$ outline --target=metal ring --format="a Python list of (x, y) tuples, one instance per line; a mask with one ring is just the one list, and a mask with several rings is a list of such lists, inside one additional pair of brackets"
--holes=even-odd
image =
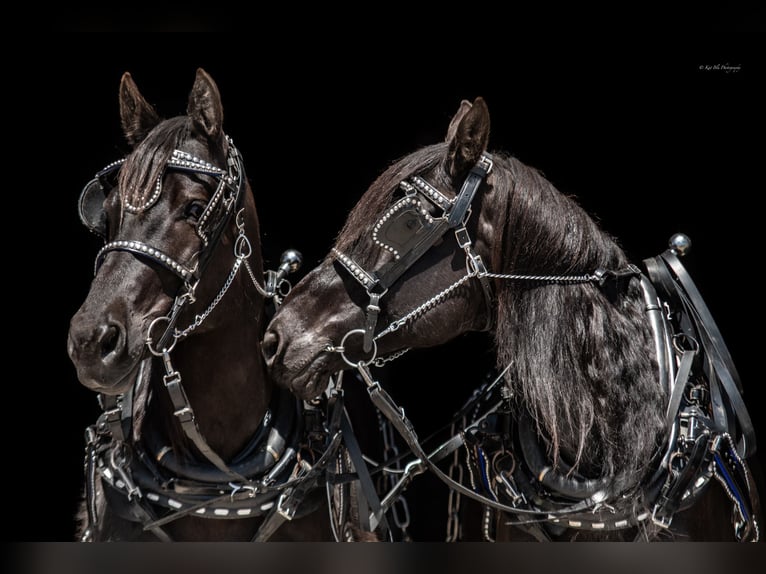
[(252, 247), (248, 239), (244, 233), (240, 233), (235, 241), (234, 252), (236, 257), (245, 259), (249, 258), (252, 253)]
[(245, 223), (244, 216), (245, 208), (242, 208), (236, 213), (235, 218), (235, 223), (236, 227), (240, 230), (244, 230)]
[[(516, 465), (516, 461), (513, 453), (503, 450), (499, 451), (493, 456), (491, 464), (492, 464), (493, 468), (498, 474), (505, 473), (510, 476), (514, 473)], [(508, 457), (511, 461), (511, 468), (507, 470), (502, 469), (498, 465), (499, 462), (501, 462), (500, 457)]]
[(363, 335), (365, 334), (365, 329), (354, 329), (345, 334), (339, 346), (335, 347), (335, 350), (340, 353), (341, 357), (345, 363), (351, 367), (365, 366), (373, 362), (377, 355), (377, 344), (375, 340), (372, 341), (373, 345), (372, 356), (368, 361), (358, 361), (355, 363), (348, 359), (345, 353), (345, 341), (351, 334), (360, 333)]
[(276, 288), (277, 293), (282, 297), (286, 297), (290, 293), (292, 286), (289, 280), (282, 278)]
[(152, 339), (151, 334), (154, 327), (157, 322), (163, 320), (167, 321), (170, 325), (170, 318), (166, 316), (159, 316), (150, 323), (145, 341), (148, 348), (151, 353), (156, 356), (162, 356), (166, 353), (170, 352), (174, 347), (177, 341), (177, 337), (174, 337), (170, 347), (158, 352), (153, 348), (152, 343)]
[[(699, 351), (700, 346), (697, 340), (686, 333), (681, 332), (673, 335), (672, 339), (672, 343), (675, 350), (680, 353), (687, 351), (693, 352), (695, 353)], [(687, 344), (689, 348), (684, 348), (683, 342)]]

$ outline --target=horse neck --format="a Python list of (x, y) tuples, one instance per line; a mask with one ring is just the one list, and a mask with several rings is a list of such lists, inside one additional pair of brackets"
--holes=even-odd
[[(230, 459), (245, 446), (260, 424), (269, 404), (273, 386), (267, 375), (261, 349), (261, 342), (266, 320), (263, 296), (258, 293), (245, 266), (241, 265), (234, 281), (203, 325), (177, 344), (171, 354), (172, 365), (181, 377), (182, 385), (194, 414), (198, 428), (210, 446), (224, 459)], [(152, 383), (156, 404), (150, 409), (153, 423), (165, 429), (171, 444), (188, 448), (188, 443), (176, 418), (161, 376), (166, 373), (161, 360), (157, 360)], [(219, 266), (222, 270), (213, 277), (202, 276), (209, 288), (202, 289), (195, 307), (188, 317), (203, 311), (220, 291), (232, 267), (234, 260), (230, 241), (222, 241), (219, 252), (214, 254), (214, 258), (221, 257), (232, 264)], [(257, 217), (248, 220), (246, 231), (252, 247), (252, 254), (248, 261), (255, 277), (263, 277)], [(185, 323), (178, 326), (183, 330)]]

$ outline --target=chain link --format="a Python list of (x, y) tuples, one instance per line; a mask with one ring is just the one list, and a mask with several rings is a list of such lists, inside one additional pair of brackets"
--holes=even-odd
[[(254, 286), (259, 294), (266, 298), (276, 298), (276, 293), (270, 293), (261, 286), (256, 279), (248, 260), (244, 258), (243, 262), (250, 278)], [(281, 299), (277, 302), (281, 303)]]
[(528, 275), (502, 274), (487, 272), (481, 272), (477, 276), (497, 279), (518, 280), (522, 280), (534, 282), (557, 283), (578, 283), (595, 282), (599, 279), (594, 275), (589, 274), (577, 275)]
[(194, 322), (182, 331), (175, 329), (174, 336), (177, 340), (185, 337), (194, 330), (199, 327), (210, 314), (222, 299), (228, 290), (237, 274), (243, 260), (239, 257), (235, 262), (231, 271), (222, 288), (204, 312), (195, 316)]
[(473, 276), (472, 274), (467, 274), (448, 287), (435, 295), (430, 299), (399, 319), (394, 321), (376, 336), (375, 341), (386, 335), (397, 330), (408, 322), (415, 319), (437, 305), (451, 293)]
[[(558, 283), (583, 283), (597, 281), (597, 276), (588, 274), (580, 275), (525, 275), (492, 273), (484, 271), (480, 272), (472, 269), (454, 283), (441, 291), (422, 304), (399, 319), (392, 322), (376, 336), (375, 340), (396, 331), (407, 323), (416, 319), (443, 301), (449, 295), (464, 283), (473, 277), (484, 278), (514, 280), (521, 280), (535, 282)], [(386, 359), (380, 359), (384, 363), (399, 357), (402, 353)]]
[[(446, 542), (456, 542), (460, 540), (462, 536), (462, 527), (460, 519), (460, 512), (461, 494), (454, 489), (450, 488), (447, 505), (447, 529)], [(448, 470), (448, 475), (450, 479), (462, 485), (463, 477), (463, 469), (459, 459), (459, 453), (460, 449), (456, 449), (453, 454), (452, 461)], [(450, 434), (454, 436), (457, 430), (457, 423), (453, 423), (450, 430)], [(465, 428), (467, 422), (464, 416), (461, 422), (461, 428)]]
[[(401, 463), (398, 459), (399, 457), (399, 450), (397, 446), (393, 427), (380, 411), (376, 411), (378, 419), (379, 427), (383, 440), (383, 444), (384, 448), (382, 457), (384, 461), (393, 460), (393, 470), (402, 472)], [(400, 530), (404, 541), (410, 541), (411, 538), (407, 530), (410, 524), (410, 514), (408, 504), (403, 494), (400, 494), (391, 506), (391, 512), (394, 523)], [(383, 493), (383, 489), (387, 486), (391, 491), (397, 484), (396, 474), (384, 471), (378, 482), (379, 495)]]
[(245, 234), (244, 223), (239, 221), (239, 212), (237, 215), (237, 226), (239, 230), (239, 234), (235, 242), (234, 251), (236, 258), (228, 277), (219, 292), (203, 313), (196, 315), (193, 323), (181, 331), (177, 329), (174, 330), (174, 339), (180, 339), (184, 338), (201, 325), (220, 302), (232, 284), (242, 264), (244, 265), (252, 282), (259, 294), (267, 298), (277, 298), (276, 294), (267, 292), (257, 281), (248, 260), (248, 258), (252, 252), (251, 246)]
[(410, 348), (406, 348), (404, 349), (392, 354), (385, 357), (380, 357), (376, 359), (372, 362), (373, 366), (380, 368), (387, 363), (397, 359), (402, 356), (410, 350)]

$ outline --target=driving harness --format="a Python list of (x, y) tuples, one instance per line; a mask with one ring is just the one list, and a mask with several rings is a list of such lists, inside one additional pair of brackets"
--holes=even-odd
[[(252, 540), (265, 542), (285, 522), (314, 512), (325, 495), (322, 488), (340, 490), (364, 476), (366, 470), (345, 410), (339, 385), (312, 402), (300, 401), (286, 390), (277, 388), (262, 422), (244, 449), (227, 464), (207, 443), (196, 424), (194, 413), (182, 386), (181, 375), (173, 366), (170, 354), (176, 343), (201, 325), (226, 292), (240, 268), (244, 264), (257, 291), (278, 307), (284, 292), (287, 274), (296, 271), (301, 261), (300, 253), (290, 249), (283, 254), (278, 271), (266, 271), (265, 288), (257, 282), (247, 259), (253, 251), (244, 231), (243, 208), (246, 184), (244, 165), (238, 151), (229, 137), (226, 171), (179, 149), (174, 150), (148, 198), (140, 207), (124, 201), (127, 212), (135, 213), (152, 207), (162, 193), (162, 178), (167, 169), (213, 177), (219, 183), (195, 226), (204, 247), (190, 261), (181, 261), (157, 247), (136, 239), (120, 239), (106, 242), (97, 254), (94, 273), (112, 251), (124, 251), (169, 270), (181, 279), (182, 285), (167, 316), (160, 316), (149, 326), (146, 343), (151, 354), (161, 359), (165, 373), (162, 380), (172, 402), (176, 419), (204, 460), (193, 460), (193, 455), (181, 457), (157, 435), (136, 425), (135, 414), (150, 400), (149, 379), (159, 363), (151, 357), (143, 360), (133, 386), (122, 396), (98, 395), (103, 412), (95, 424), (86, 429), (85, 467), (88, 525), (81, 540), (92, 541), (100, 520), (96, 502), (98, 477), (108, 504), (121, 518), (138, 523), (164, 542), (172, 539), (163, 526), (185, 516), (219, 519), (264, 518)], [(175, 327), (183, 310), (195, 300), (195, 289), (224, 229), (233, 221), (238, 231), (234, 246), (235, 262), (223, 287), (205, 311), (183, 330)], [(102, 203), (113, 187), (113, 178), (125, 160), (119, 160), (102, 169), (84, 188), (78, 204), (80, 217), (87, 228), (106, 240), (107, 222)], [(377, 494), (365, 488), (358, 494), (359, 503), (376, 508)], [(332, 531), (342, 534), (347, 511), (336, 512)], [(154, 327), (166, 323), (160, 337), (153, 338)]]
[[(373, 403), (397, 430), (415, 457), (381, 504), (384, 512), (415, 476), (429, 469), (450, 488), (450, 501), (463, 495), (484, 505), (485, 539), (491, 540), (490, 524), (493, 512), (503, 512), (508, 523), (523, 528), (539, 540), (546, 540), (568, 528), (598, 531), (620, 530), (647, 523), (667, 529), (676, 513), (693, 505), (713, 477), (720, 483), (733, 505), (735, 537), (740, 541), (759, 540), (758, 524), (754, 515), (755, 492), (745, 459), (755, 451), (755, 433), (742, 397), (742, 387), (727, 348), (701, 296), (677, 256), (686, 252), (691, 242), (680, 234), (671, 239), (671, 248), (659, 256), (644, 261), (646, 274), (633, 264), (622, 270), (595, 270), (592, 274), (569, 276), (539, 276), (490, 273), (474, 250), (466, 229), (472, 199), (494, 163), (486, 152), (468, 175), (455, 199), (450, 199), (417, 175), (399, 184), (406, 195), (392, 205), (372, 228), (373, 242), (394, 257), (375, 271), (368, 271), (347, 254), (333, 250), (336, 261), (366, 290), (369, 298), (364, 329), (355, 329), (346, 334), (338, 346), (327, 346), (327, 352), (338, 352), (348, 365), (357, 369)], [(638, 281), (643, 295), (646, 315), (652, 331), (658, 366), (658, 382), (667, 392), (666, 441), (653, 460), (653, 471), (637, 480), (626, 476), (591, 479), (550, 465), (527, 412), (519, 415), (511, 405), (512, 392), (503, 379), (511, 364), (490, 383), (482, 386), (452, 419), (453, 436), (432, 451), (426, 452), (406, 414), (372, 376), (369, 368), (401, 356), (406, 349), (386, 359), (377, 358), (376, 341), (422, 315), (471, 278), (479, 279), (488, 311), (492, 305), (491, 279), (567, 284), (593, 282), (608, 294), (626, 289), (629, 281)], [(466, 252), (466, 275), (376, 334), (380, 300), (394, 282), (450, 229), (454, 229), (458, 246)], [(436, 466), (439, 461), (454, 456), (451, 472), (457, 465), (458, 449), (464, 448), (471, 488)], [(349, 359), (344, 346), (349, 335), (363, 334), (363, 350), (372, 356), (358, 361)]]

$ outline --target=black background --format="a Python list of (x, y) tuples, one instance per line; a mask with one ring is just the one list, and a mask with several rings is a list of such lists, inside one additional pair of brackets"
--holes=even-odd
[[(662, 252), (673, 232), (689, 234), (694, 246), (685, 262), (719, 325), (744, 381), (747, 402), (761, 437), (761, 309), (763, 117), (763, 59), (757, 56), (758, 14), (715, 12), (700, 20), (681, 18), (671, 26), (661, 18), (620, 16), (613, 25), (562, 26), (569, 34), (545, 27), (546, 15), (536, 14), (540, 33), (518, 38), (526, 23), (521, 17), (489, 34), (492, 12), (454, 19), (454, 29), (419, 28), (403, 22), (374, 35), (365, 28), (281, 27), (274, 40), (263, 36), (271, 21), (263, 18), (248, 34), (64, 35), (40, 56), (27, 56), (5, 71), (7, 139), (13, 148), (6, 174), (14, 183), (5, 190), (5, 298), (13, 342), (5, 355), (4, 498), (14, 516), (13, 541), (70, 541), (82, 474), (83, 430), (98, 415), (94, 394), (79, 385), (65, 350), (68, 322), (87, 294), (99, 241), (80, 225), (75, 207), (80, 188), (98, 169), (126, 152), (119, 126), (117, 94), (121, 73), (130, 71), (143, 94), (166, 117), (183, 113), (196, 68), (203, 67), (218, 83), (225, 110), (224, 126), (243, 154), (260, 216), (265, 265), (274, 268), (283, 249), (294, 246), (305, 254), (304, 273), (325, 255), (349, 210), (376, 176), (398, 157), (442, 138), (461, 99), (486, 98), (492, 121), (490, 149), (507, 151), (540, 170), (564, 193), (575, 195), (636, 261)], [(443, 348), (404, 358), (395, 369), (395, 395), (424, 434), (464, 400), (488, 359), (483, 340), (466, 336)], [(411, 496), (421, 503), (412, 528), (417, 540), (443, 540), (444, 502), (423, 503), (429, 488), (444, 492), (425, 476), (416, 480)], [(639, 32), (626, 33), (629, 23), (637, 23)]]

